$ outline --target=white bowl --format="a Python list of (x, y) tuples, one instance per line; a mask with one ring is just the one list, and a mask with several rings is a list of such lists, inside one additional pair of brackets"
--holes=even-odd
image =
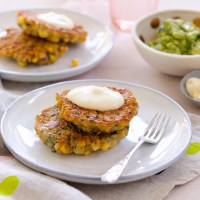
[[(200, 55), (179, 55), (162, 52), (154, 49), (150, 47), (145, 43), (155, 38), (158, 28), (152, 28), (151, 23), (153, 19), (157, 18), (160, 20), (160, 24), (167, 18), (179, 17), (184, 20), (188, 21), (192, 21), (196, 18), (200, 18), (200, 12), (191, 10), (163, 10), (143, 17), (136, 21), (135, 25), (133, 27), (132, 32), (132, 36), (135, 44), (138, 50), (142, 56), (151, 66), (164, 73), (171, 75), (179, 76), (183, 76), (189, 72), (200, 68)], [(143, 41), (141, 40), (141, 36), (145, 40)]]

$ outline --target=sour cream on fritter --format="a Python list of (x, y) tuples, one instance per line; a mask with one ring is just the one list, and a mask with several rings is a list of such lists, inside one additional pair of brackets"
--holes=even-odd
[(38, 13), (37, 18), (41, 21), (48, 24), (59, 28), (72, 29), (74, 28), (74, 24), (72, 20), (68, 17), (64, 15), (53, 12), (47, 12), (49, 13), (45, 13), (39, 14)]
[(73, 89), (68, 92), (67, 97), (69, 100), (80, 107), (82, 107), (88, 109), (96, 110), (100, 111), (104, 111), (115, 110), (121, 107), (124, 103), (124, 99), (122, 95), (118, 92), (112, 90), (106, 87), (92, 86), (82, 86)]

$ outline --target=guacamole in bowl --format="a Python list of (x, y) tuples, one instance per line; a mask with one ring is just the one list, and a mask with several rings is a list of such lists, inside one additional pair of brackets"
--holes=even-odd
[(189, 72), (195, 70), (200, 69), (200, 11), (190, 10), (173, 9), (169, 10), (164, 10), (152, 13), (141, 18), (136, 21), (135, 22), (132, 29), (132, 38), (136, 47), (138, 51), (147, 63), (152, 67), (166, 74), (177, 76), (183, 76)]
[(190, 21), (185, 21), (182, 19), (175, 19), (169, 18), (165, 20), (164, 20), (162, 24), (160, 26), (157, 32), (156, 40), (152, 40), (147, 43), (149, 46), (157, 50), (162, 51), (168, 53), (186, 55), (191, 55), (200, 54), (200, 28)]

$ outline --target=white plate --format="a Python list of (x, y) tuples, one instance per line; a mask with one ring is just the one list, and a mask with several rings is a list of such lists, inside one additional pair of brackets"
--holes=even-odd
[[(58, 13), (65, 14), (71, 18), (75, 23), (83, 26), (88, 33), (87, 40), (83, 43), (79, 45), (70, 45), (69, 50), (57, 60), (54, 64), (37, 67), (38, 66), (30, 65), (25, 68), (19, 67), (15, 61), (11, 59), (0, 57), (0, 73), (2, 78), (10, 80), (25, 82), (40, 82), (61, 80), (62, 79), (72, 77), (79, 74), (83, 73), (95, 67), (108, 53), (111, 49), (113, 45), (113, 34), (109, 28), (98, 21), (88, 16), (76, 13), (72, 11), (61, 9), (31, 9), (34, 11), (39, 13), (53, 11)], [(15, 13), (17, 11), (1, 12), (0, 15), (0, 30), (12, 27), (17, 27)], [(80, 64), (76, 67), (70, 67), (72, 58), (78, 58)]]
[[(102, 184), (100, 177), (103, 173), (124, 155), (134, 146), (134, 141), (132, 137), (132, 133), (136, 134), (152, 117), (157, 112), (161, 112), (169, 114), (172, 116), (170, 125), (166, 133), (159, 144), (153, 145), (149, 144), (145, 144), (134, 154), (118, 183), (133, 181), (138, 180), (156, 174), (175, 162), (183, 154), (189, 143), (191, 138), (191, 124), (187, 114), (177, 103), (165, 95), (155, 90), (142, 86), (129, 83), (105, 80), (79, 80), (60, 83), (41, 88), (33, 91), (23, 96), (14, 102), (7, 110), (2, 118), (1, 131), (2, 137), (6, 145), (13, 155), (26, 165), (36, 170), (55, 177), (69, 181), (94, 184)], [(99, 151), (87, 156), (69, 155), (61, 155), (54, 153), (39, 140), (34, 131), (34, 127), (35, 115), (40, 114), (43, 109), (56, 103), (55, 94), (68, 87), (68, 89), (82, 85), (91, 85), (112, 86), (123, 88), (128, 88), (134, 92), (140, 107), (135, 123), (130, 134), (115, 147), (105, 152)]]

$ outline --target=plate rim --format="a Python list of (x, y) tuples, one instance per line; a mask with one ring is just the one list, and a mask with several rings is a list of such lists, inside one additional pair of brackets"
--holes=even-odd
[(131, 175), (126, 175), (126, 174), (121, 176), (118, 182), (114, 184), (125, 183), (135, 181), (145, 178), (160, 172), (168, 167), (172, 164), (176, 162), (183, 154), (188, 146), (191, 140), (192, 136), (192, 126), (191, 121), (186, 111), (174, 100), (170, 97), (165, 94), (164, 93), (150, 87), (139, 84), (123, 81), (114, 80), (106, 79), (87, 79), (81, 80), (82, 79), (79, 80), (63, 81), (38, 88), (27, 93), (26, 93), (12, 102), (7, 108), (4, 113), (2, 117), (0, 130), (1, 130), (0, 134), (1, 134), (3, 141), (6, 146), (10, 151), (18, 160), (31, 168), (35, 170), (63, 180), (75, 182), (79, 183), (94, 184), (106, 184), (102, 182), (99, 175), (83, 175), (75, 173), (64, 173), (57, 170), (53, 170), (45, 168), (45, 167), (35, 163), (33, 163), (26, 159), (20, 155), (9, 145), (4, 137), (3, 131), (4, 121), (8, 112), (12, 109), (12, 106), (16, 104), (18, 102), (25, 97), (37, 92), (41, 90), (43, 90), (57, 86), (66, 84), (69, 85), (71, 84), (80, 82), (85, 83), (98, 82), (115, 83), (125, 85), (127, 85), (144, 89), (158, 94), (162, 96), (177, 106), (184, 115), (184, 116), (187, 120), (189, 130), (188, 135), (187, 141), (185, 143), (184, 148), (181, 149), (180, 153), (168, 162), (164, 162), (161, 166), (146, 171), (137, 173), (137, 178), (133, 178), (133, 176)]
[[(102, 51), (102, 53), (100, 57), (96, 56), (91, 60), (88, 62), (73, 68), (68, 68), (60, 71), (50, 72), (37, 72), (25, 73), (14, 71), (8, 71), (4, 69), (2, 70), (0, 67), (0, 76), (5, 79), (10, 80), (17, 80), (21, 82), (30, 82), (30, 80), (28, 81), (20, 80), (20, 77), (25, 78), (32, 77), (30, 78), (36, 77), (36, 80), (32, 80), (31, 82), (38, 82), (38, 78), (48, 77), (46, 76), (52, 77), (60, 75), (63, 75), (63, 73), (66, 73), (66, 77), (69, 78), (84, 73), (97, 66), (98, 62), (101, 62), (108, 54), (112, 49), (114, 45), (114, 33), (110, 27), (96, 18), (92, 16), (83, 13), (79, 13), (73, 10), (72, 10), (65, 8), (53, 7), (50, 6), (46, 7), (36, 7), (30, 8), (16, 9), (12, 9), (0, 12), (0, 17), (2, 13), (3, 14), (6, 14), (13, 13), (19, 10), (41, 10), (48, 11), (52, 9), (55, 10), (65, 11), (78, 16), (82, 17), (87, 18), (98, 24), (105, 29), (108, 34), (109, 32), (109, 37), (110, 45), (107, 46), (106, 51)], [(54, 79), (42, 80), (41, 78), (40, 82), (45, 82), (55, 80), (60, 80), (64, 78), (56, 78)], [(11, 78), (6, 78), (3, 76), (18, 76), (13, 79)], [(73, 74), (69, 76), (68, 77), (68, 73)]]

